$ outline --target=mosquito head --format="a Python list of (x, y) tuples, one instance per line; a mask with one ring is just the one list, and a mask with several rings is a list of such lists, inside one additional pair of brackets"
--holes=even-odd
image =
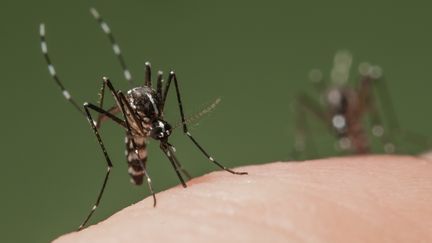
[(170, 124), (163, 120), (157, 119), (152, 123), (152, 127), (150, 132), (150, 136), (154, 139), (158, 140), (162, 140), (166, 139), (170, 136), (172, 132), (172, 128)]

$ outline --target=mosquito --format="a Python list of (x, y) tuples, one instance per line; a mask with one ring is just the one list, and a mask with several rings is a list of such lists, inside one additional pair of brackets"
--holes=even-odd
[[(309, 78), (315, 85), (316, 90), (321, 95), (321, 102), (317, 101), (306, 94), (302, 94), (298, 97), (295, 108), (296, 116), (296, 136), (294, 154), (299, 154), (307, 149), (311, 150), (315, 153), (316, 149), (313, 143), (309, 143), (312, 148), (306, 148), (306, 140), (309, 136), (308, 131), (307, 115), (311, 115), (325, 125), (330, 132), (337, 138), (336, 148), (341, 151), (357, 154), (371, 153), (371, 146), (368, 137), (368, 128), (364, 123), (366, 118), (370, 119), (372, 135), (380, 140), (383, 145), (384, 151), (388, 153), (393, 153), (396, 148), (389, 131), (384, 129), (383, 115), (378, 106), (378, 99), (387, 112), (385, 117), (388, 118), (389, 130), (396, 130), (399, 126), (395, 115), (389, 94), (385, 85), (382, 68), (376, 65), (364, 62), (359, 65), (359, 79), (357, 87), (348, 83), (352, 64), (352, 56), (350, 52), (342, 49), (335, 54), (333, 67), (330, 76), (330, 83), (324, 80), (322, 72), (316, 68), (309, 73)], [(377, 90), (378, 96), (374, 95), (374, 88)]]
[[(147, 142), (151, 138), (159, 142), (159, 146), (170, 162), (183, 187), (188, 187), (183, 177), (191, 178), (190, 174), (183, 168), (175, 155), (175, 149), (169, 140), (174, 128), (164, 119), (164, 110), (169, 89), (173, 81), (176, 94), (183, 132), (210, 162), (231, 174), (244, 175), (248, 172), (236, 172), (224, 166), (211, 156), (190, 133), (184, 113), (177, 76), (174, 71), (170, 71), (164, 87), (163, 73), (159, 71), (156, 76), (156, 87), (152, 88), (152, 77), (151, 66), (150, 62), (145, 62), (145, 71), (144, 84), (129, 90), (125, 93), (115, 88), (109, 78), (103, 77), (97, 105), (85, 102), (82, 109), (64, 86), (56, 72), (48, 52), (45, 26), (42, 22), (40, 26), (40, 40), (42, 53), (48, 66), (48, 71), (60, 89), (65, 99), (71, 103), (80, 113), (86, 117), (96, 137), (107, 164), (107, 170), (100, 190), (95, 203), (88, 215), (78, 229), (83, 229), (99, 205), (109, 177), (113, 164), (107, 152), (99, 131), (103, 121), (111, 120), (126, 130), (125, 143), (126, 148), (125, 153), (128, 166), (128, 172), (131, 177), (131, 182), (136, 185), (141, 185), (145, 179), (153, 199), (153, 207), (157, 203), (151, 180), (146, 168), (147, 160)], [(95, 8), (90, 8), (91, 13), (107, 36), (123, 71), (124, 78), (133, 86), (132, 76), (126, 65), (121, 51), (108, 25)], [(106, 110), (103, 106), (106, 88), (108, 89), (115, 101), (115, 105)], [(98, 114), (96, 121), (90, 111)]]

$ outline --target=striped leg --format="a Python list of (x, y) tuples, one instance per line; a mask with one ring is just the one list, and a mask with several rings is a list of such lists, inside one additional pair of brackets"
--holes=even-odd
[(163, 103), (165, 103), (170, 85), (171, 81), (174, 80), (175, 90), (176, 90), (177, 100), (180, 112), (182, 123), (183, 128), (183, 132), (188, 136), (195, 145), (211, 162), (215, 164), (222, 169), (229, 172), (233, 174), (242, 175), (244, 175), (248, 173), (246, 172), (237, 172), (230, 169), (224, 166), (217, 161), (204, 150), (204, 149), (196, 140), (191, 134), (188, 129), (184, 114), (181, 98), (177, 79), (175, 74), (172, 70), (169, 75), (165, 90), (164, 91)]
[(295, 139), (294, 150), (292, 153), (293, 159), (301, 159), (303, 154), (309, 159), (309, 155), (313, 158), (317, 156), (317, 148), (309, 130), (307, 115), (311, 114), (313, 115), (328, 128), (330, 128), (328, 121), (328, 114), (324, 112), (320, 104), (315, 101), (305, 94), (301, 94), (296, 100), (295, 109), (296, 122), (295, 123)]
[[(162, 71), (158, 71), (157, 77), (157, 81), (156, 92), (158, 97), (162, 100), (163, 96), (162, 91), (163, 75), (163, 72)], [(161, 110), (162, 110), (162, 102), (159, 102), (159, 106), (158, 109)]]
[(152, 87), (151, 80), (151, 66), (150, 62), (146, 62), (145, 65), (145, 76), (144, 85), (150, 88)]
[[(46, 33), (44, 24), (40, 24), (40, 33), (41, 49), (46, 62), (48, 67), (49, 72), (52, 77), (61, 90), (62, 93), (66, 100), (70, 102), (79, 112), (85, 116), (87, 115), (72, 97), (69, 92), (64, 86), (55, 70), (54, 66), (48, 53), (48, 49), (46, 41)], [(117, 112), (116, 106), (112, 108), (107, 111), (103, 110), (103, 105), (105, 85), (103, 83), (99, 95), (99, 106), (98, 113), (99, 111), (99, 116), (97, 120), (97, 127), (99, 128), (102, 121), (108, 118), (123, 126), (125, 126), (124, 122), (120, 119), (112, 115)]]
[(116, 102), (120, 107), (124, 116), (124, 121), (116, 117), (107, 111), (104, 110), (100, 107), (103, 103), (103, 96), (101, 99), (98, 106), (88, 103), (84, 103), (84, 108), (86, 116), (97, 139), (103, 153), (108, 166), (106, 175), (96, 201), (90, 212), (82, 224), (80, 225), (78, 230), (80, 230), (84, 227), (95, 211), (99, 204), (106, 186), (109, 176), (111, 169), (113, 166), (100, 135), (97, 126), (94, 121), (90, 113), (90, 109), (99, 113), (105, 115), (121, 125), (126, 128), (130, 130), (130, 127), (120, 101), (112, 85), (108, 79), (104, 77), (103, 80), (103, 85), (101, 89), (103, 95), (106, 85), (109, 88)]
[(164, 142), (162, 142), (161, 141), (160, 146), (161, 149), (168, 158), (170, 161), (183, 187), (186, 188), (187, 186), (187, 185), (180, 172), (181, 172), (181, 169), (177, 166), (178, 162), (177, 158), (175, 156), (171, 146)]
[[(182, 167), (181, 163), (180, 162), (175, 156), (173, 160), (177, 168), (180, 169), (184, 176), (185, 175), (188, 179), (188, 180), (192, 179), (192, 177), (188, 171)], [(173, 154), (174, 154), (176, 150), (174, 146), (171, 144), (167, 142), (166, 143), (169, 147)]]
[(107, 36), (112, 46), (112, 48), (122, 68), (125, 79), (131, 84), (133, 83), (131, 74), (124, 60), (121, 50), (114, 37), (109, 26), (108, 25), (103, 19), (96, 9), (91, 7), (90, 11), (93, 16), (97, 21), (100, 25), (100, 26), (103, 31)]
[[(397, 150), (394, 140), (394, 133), (399, 127), (397, 118), (387, 89), (385, 80), (382, 76), (382, 71), (379, 66), (371, 65), (368, 63), (362, 63), (359, 67), (359, 73), (361, 77), (359, 87), (359, 96), (361, 100), (360, 104), (364, 105), (363, 109), (369, 112), (372, 125), (372, 135), (380, 139), (381, 142), (386, 153), (393, 153)], [(389, 121), (389, 131), (385, 130), (382, 115)], [(380, 112), (377, 105), (377, 100), (379, 99), (386, 114)], [(373, 88), (377, 89), (377, 97), (374, 95)]]
[(81, 108), (72, 97), (70, 93), (65, 88), (57, 74), (55, 70), (54, 66), (51, 61), (51, 59), (48, 53), (48, 49), (45, 36), (46, 32), (45, 30), (45, 26), (42, 22), (39, 29), (40, 37), (41, 49), (46, 62), (48, 67), (49, 72), (52, 77), (61, 90), (62, 93), (65, 99), (73, 105), (79, 112), (85, 116), (87, 115), (84, 112)]
[(88, 120), (101, 148), (107, 164), (107, 171), (101, 188), (95, 203), (90, 212), (78, 229), (79, 230), (83, 229), (83, 228), (91, 217), (95, 211), (99, 204), (106, 186), (109, 176), (110, 173), (113, 166), (113, 165), (104, 145), (94, 121), (90, 113), (90, 109), (100, 113), (99, 107), (85, 102), (84, 106), (85, 112)]
[[(122, 121), (113, 114), (120, 112), (121, 110), (117, 104), (112, 107), (107, 111), (106, 112), (103, 108), (104, 99), (105, 95), (105, 89), (107, 85), (107, 81), (106, 83), (107, 78), (103, 76), (102, 85), (99, 93), (99, 97), (98, 104), (99, 104), (98, 109), (99, 107), (98, 112), (99, 113), (98, 117), (96, 121), (96, 127), (99, 129), (101, 126), (102, 122), (106, 120), (108, 118), (110, 118), (117, 123), (122, 126), (126, 128), (126, 118), (125, 121)], [(115, 95), (114, 98), (116, 99)]]

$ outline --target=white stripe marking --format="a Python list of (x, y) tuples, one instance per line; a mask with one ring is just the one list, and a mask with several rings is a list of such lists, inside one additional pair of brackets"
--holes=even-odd
[(124, 70), (124, 75), (126, 79), (127, 80), (131, 80), (131, 72), (130, 74), (129, 70), (125, 69), (127, 70)]
[(68, 100), (72, 99), (71, 98), (71, 95), (70, 94), (67, 90), (63, 90), (63, 92), (62, 92), (64, 97)]
[(128, 172), (129, 174), (135, 176), (142, 175), (145, 173), (142, 171), (136, 171), (133, 167), (129, 167), (128, 170)]
[(43, 53), (46, 54), (48, 50), (47, 51), (47, 47), (46, 42), (42, 41), (44, 42), (41, 42), (41, 48)]
[(51, 75), (54, 76), (56, 75), (56, 72), (53, 65), (49, 64), (48, 67), (48, 69)]
[(105, 22), (101, 22), (101, 26), (104, 32), (108, 34), (110, 33), (110, 28), (109, 27)]
[(130, 163), (131, 162), (134, 160), (137, 160), (138, 158), (137, 154), (133, 152), (132, 152), (128, 154), (127, 159)]
[(214, 158), (213, 157), (209, 157), (209, 160), (214, 162)]
[(97, 126), (97, 122), (93, 120), (92, 120), (89, 118), (87, 118), (87, 119), (89, 123), (94, 125), (96, 127)]
[(100, 16), (96, 9), (92, 8), (90, 10), (92, 14), (94, 17), (94, 18), (99, 19), (100, 17)]
[(45, 25), (44, 24), (40, 24), (40, 34), (41, 36), (45, 36)]
[(150, 94), (146, 93), (146, 94), (150, 100), (150, 102), (151, 102), (156, 114), (158, 115), (159, 113), (158, 109), (153, 98)]
[(121, 51), (120, 50), (119, 46), (117, 44), (113, 44), (112, 48), (113, 48), (114, 53), (117, 55), (119, 55)]

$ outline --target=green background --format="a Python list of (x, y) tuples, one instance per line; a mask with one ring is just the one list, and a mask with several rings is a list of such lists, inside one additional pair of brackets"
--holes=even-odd
[[(105, 162), (87, 122), (64, 99), (49, 75), (40, 51), (38, 28), (40, 21), (46, 24), (49, 50), (57, 70), (65, 84), (78, 102), (96, 102), (101, 77), (105, 75), (110, 77), (117, 88), (124, 90), (129, 88), (113, 55), (109, 43), (87, 10), (94, 5), (111, 25), (135, 80), (142, 80), (144, 61), (151, 61), (154, 71), (175, 69), (179, 77), (186, 114), (193, 114), (218, 97), (222, 98), (221, 104), (209, 115), (193, 126), (192, 132), (215, 157), (229, 167), (288, 159), (293, 141), (293, 115), (291, 105), (296, 95), (312, 88), (306, 77), (309, 69), (319, 67), (328, 75), (335, 51), (344, 47), (353, 53), (355, 65), (362, 61), (369, 61), (380, 65), (384, 70), (399, 119), (403, 127), (422, 134), (431, 135), (430, 122), (432, 35), (430, 5), (392, 3), (392, 1), (301, 1), (119, 1), (111, 3), (104, 1), (2, 1), (0, 9), (1, 123), (1, 166), (0, 173), (1, 201), (0, 242), (45, 242), (77, 228), (92, 205), (105, 172)], [(130, 184), (124, 158), (123, 130), (110, 124), (104, 127), (102, 133), (115, 166), (100, 208), (90, 222), (92, 224), (149, 195), (146, 187), (137, 187)], [(179, 129), (170, 139), (176, 147), (178, 157), (195, 177), (218, 169), (205, 159)], [(179, 183), (168, 161), (153, 142), (150, 146), (148, 165), (156, 191), (161, 191)], [(174, 96), (170, 96), (167, 114), (168, 119), (173, 125), (179, 121)]]

